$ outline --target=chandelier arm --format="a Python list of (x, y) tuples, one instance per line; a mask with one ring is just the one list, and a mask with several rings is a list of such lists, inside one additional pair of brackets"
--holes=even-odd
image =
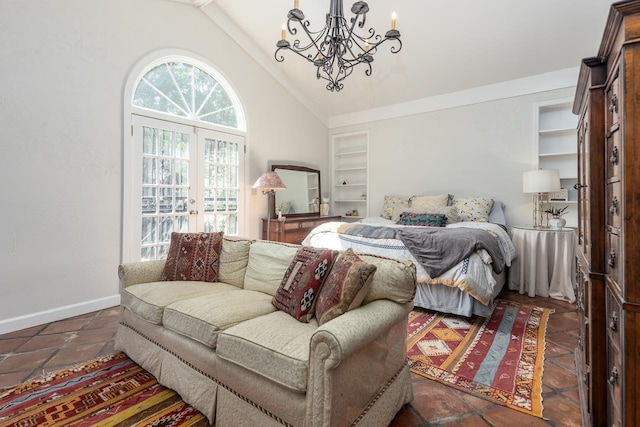
[[(304, 25), (301, 24), (301, 26), (310, 41), (304, 46), (300, 47), (301, 39), (296, 39), (293, 46), (289, 49), (299, 54), (309, 49), (313, 46), (317, 50), (316, 54), (306, 56), (304, 55), (299, 55), (312, 62), (314, 62), (312, 58), (317, 56), (317, 53), (321, 53), (322, 49), (319, 42), (327, 37), (328, 28), (326, 27), (319, 31), (313, 32), (308, 29), (308, 21), (305, 21)], [(291, 20), (299, 21), (290, 17), (288, 23), (289, 32), (295, 35), (297, 32), (295, 28), (290, 25)]]
[(398, 43), (399, 46), (396, 49), (396, 46), (391, 46), (390, 51), (395, 54), (399, 52), (402, 48), (402, 42), (399, 36), (397, 37), (387, 37), (383, 38), (380, 42), (376, 43), (374, 46), (377, 52), (378, 45), (379, 46), (388, 41), (391, 40)]

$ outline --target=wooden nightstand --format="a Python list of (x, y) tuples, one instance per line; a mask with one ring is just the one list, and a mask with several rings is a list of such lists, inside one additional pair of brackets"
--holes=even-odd
[(268, 239), (269, 240), (297, 244), (301, 244), (302, 241), (312, 229), (321, 224), (326, 222), (341, 221), (341, 216), (313, 216), (309, 217), (301, 217), (287, 218), (282, 221), (273, 218), (269, 221), (265, 218), (262, 219), (262, 239), (267, 241), (267, 224), (270, 223), (270, 229)]
[(575, 251), (577, 240), (575, 229), (569, 228), (556, 229), (548, 228), (536, 228), (525, 226), (514, 226), (511, 231), (513, 243), (517, 253), (517, 257), (512, 263), (509, 273), (508, 288), (533, 297), (537, 295), (565, 300), (573, 303), (576, 299), (574, 290), (575, 284)]

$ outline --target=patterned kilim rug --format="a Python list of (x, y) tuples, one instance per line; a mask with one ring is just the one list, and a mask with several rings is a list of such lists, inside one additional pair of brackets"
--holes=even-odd
[(419, 309), (412, 311), (409, 316), (407, 347), (408, 360), (412, 372), (530, 415), (542, 417), (542, 383), (546, 328), (548, 319), (553, 310), (525, 305), (498, 299), (490, 319), (477, 317), (469, 318)]
[(182, 401), (177, 393), (160, 385), (153, 376), (127, 357), (124, 353), (116, 353), (73, 368), (59, 371), (0, 392), (0, 426), (135, 426), (161, 426), (165, 427), (208, 426), (208, 422), (204, 416), (194, 408)]

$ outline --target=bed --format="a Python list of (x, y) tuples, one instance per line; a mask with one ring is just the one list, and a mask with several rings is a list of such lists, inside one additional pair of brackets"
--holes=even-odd
[[(479, 217), (460, 215), (464, 208), (447, 207), (447, 214), (454, 212), (454, 219), (449, 215), (446, 225), (431, 228), (397, 220), (408, 213), (429, 209), (433, 211), (438, 209), (431, 207), (402, 206), (394, 208), (403, 212), (380, 217), (369, 217), (356, 222), (330, 222), (322, 224), (312, 230), (302, 243), (309, 246), (337, 249), (352, 248), (355, 252), (372, 253), (392, 258), (411, 260), (417, 267), (417, 287), (414, 306), (470, 317), (475, 315), (489, 318), (493, 310), (494, 301), (506, 282), (506, 271), (515, 257), (515, 249), (507, 232), (502, 202), (490, 200), (490, 208), (485, 204), (486, 212)], [(447, 204), (455, 206), (456, 202), (449, 200)]]

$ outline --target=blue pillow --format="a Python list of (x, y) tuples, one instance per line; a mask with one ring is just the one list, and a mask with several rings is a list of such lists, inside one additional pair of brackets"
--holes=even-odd
[(419, 213), (403, 212), (396, 223), (402, 225), (419, 226), (442, 227), (446, 226), (447, 221), (447, 217), (445, 214), (435, 213)]

